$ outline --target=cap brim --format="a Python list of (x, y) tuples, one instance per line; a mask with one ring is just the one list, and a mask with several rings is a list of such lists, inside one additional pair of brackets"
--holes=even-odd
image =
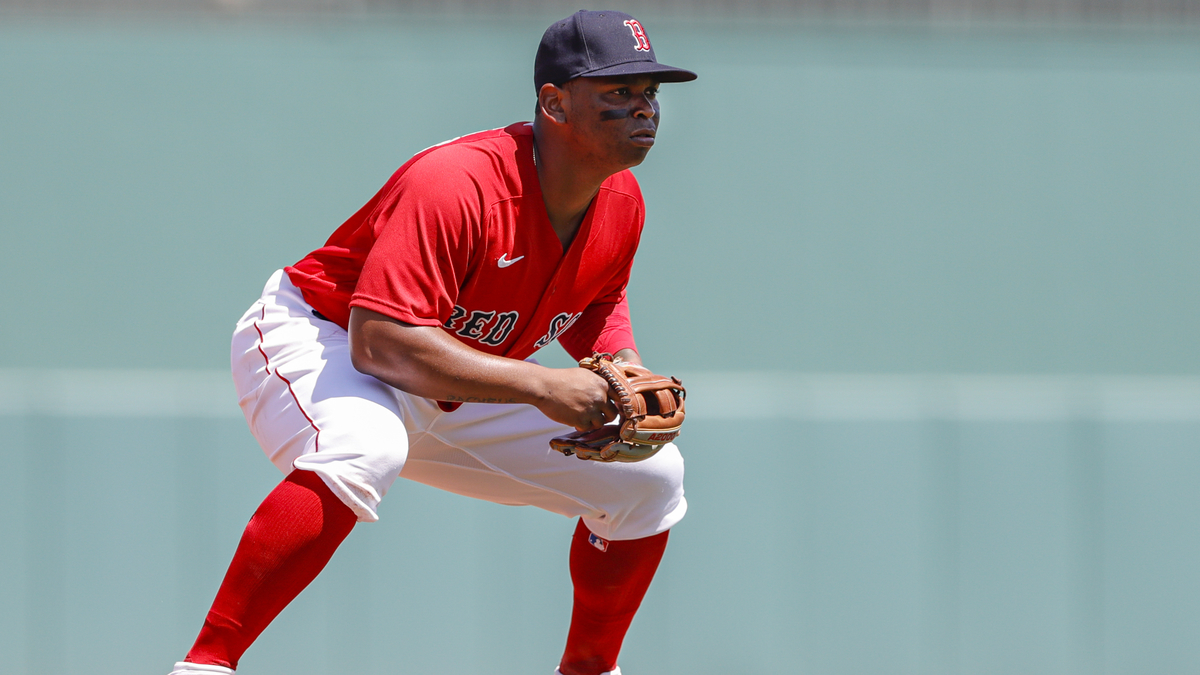
[(698, 76), (694, 72), (651, 61), (635, 61), (614, 65), (581, 74), (578, 77), (607, 77), (627, 75), (652, 75), (660, 82), (685, 82), (695, 80)]

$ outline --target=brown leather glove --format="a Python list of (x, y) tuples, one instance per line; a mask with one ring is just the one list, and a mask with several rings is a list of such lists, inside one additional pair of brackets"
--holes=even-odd
[(620, 361), (614, 362), (611, 354), (597, 353), (580, 361), (580, 367), (591, 369), (603, 377), (609, 384), (609, 395), (619, 412), (618, 421), (595, 430), (582, 432), (578, 431), (551, 439), (550, 446), (554, 450), (586, 460), (631, 462), (644, 460), (654, 455), (663, 445), (677, 438), (685, 416), (684, 403), (686, 392), (679, 379), (657, 375), (642, 366)]

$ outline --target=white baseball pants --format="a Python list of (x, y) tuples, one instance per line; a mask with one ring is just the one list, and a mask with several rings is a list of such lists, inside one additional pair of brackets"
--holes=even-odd
[(681, 520), (687, 508), (682, 486), (683, 460), (677, 448), (669, 443), (650, 459), (635, 463), (602, 463), (566, 457), (549, 449), (548, 440), (571, 429), (552, 421), (532, 406), (515, 404), (465, 404), (452, 413), (443, 412), (435, 402), (400, 391), (358, 371), (351, 365), (347, 332), (332, 322), (318, 319), (282, 269), (269, 278), (262, 295), (238, 322), (232, 341), (232, 371), (241, 406), (251, 430), (269, 459), (285, 474), (295, 469), (314, 471), (362, 521), (378, 521), (378, 504), (398, 476), (459, 494), (503, 504), (535, 506), (570, 517), (582, 517), (592, 533), (609, 540), (637, 539), (665, 531)]

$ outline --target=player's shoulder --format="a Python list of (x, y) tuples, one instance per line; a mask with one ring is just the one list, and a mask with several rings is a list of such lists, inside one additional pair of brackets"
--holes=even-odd
[(410, 163), (443, 164), (466, 167), (478, 164), (495, 166), (496, 162), (510, 161), (522, 144), (529, 144), (532, 137), (532, 125), (528, 123), (516, 123), (509, 126), (477, 132), (448, 140), (425, 149), (414, 156)]
[(449, 140), (422, 150), (397, 170), (393, 178), (402, 184), (440, 185), (447, 189), (461, 188), (468, 189), (473, 188), (481, 193), (508, 192), (521, 184), (518, 160), (522, 152), (532, 153), (532, 130), (520, 122), (506, 127), (478, 132)]

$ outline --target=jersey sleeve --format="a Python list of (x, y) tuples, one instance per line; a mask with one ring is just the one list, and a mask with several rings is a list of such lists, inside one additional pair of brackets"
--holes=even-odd
[(579, 319), (559, 338), (559, 342), (574, 359), (579, 360), (596, 352), (606, 352), (612, 354), (627, 348), (636, 350), (636, 344), (634, 340), (626, 294), (622, 288), (619, 298), (614, 301), (598, 302), (588, 306)]
[(631, 271), (633, 259), (631, 254), (603, 293), (592, 301), (584, 310), (578, 320), (559, 337), (559, 342), (570, 355), (577, 360), (597, 352), (606, 352), (612, 354), (627, 348), (636, 349), (633, 334), (626, 290)]
[(470, 262), (480, 234), (483, 206), (480, 186), (469, 169), (469, 157), (458, 156), (470, 152), (451, 147), (427, 155), (408, 168), (373, 214), (372, 223), (376, 239), (366, 259), (350, 303), (351, 307), (362, 307), (414, 325), (441, 325), (450, 317), (462, 285), (470, 269)]

